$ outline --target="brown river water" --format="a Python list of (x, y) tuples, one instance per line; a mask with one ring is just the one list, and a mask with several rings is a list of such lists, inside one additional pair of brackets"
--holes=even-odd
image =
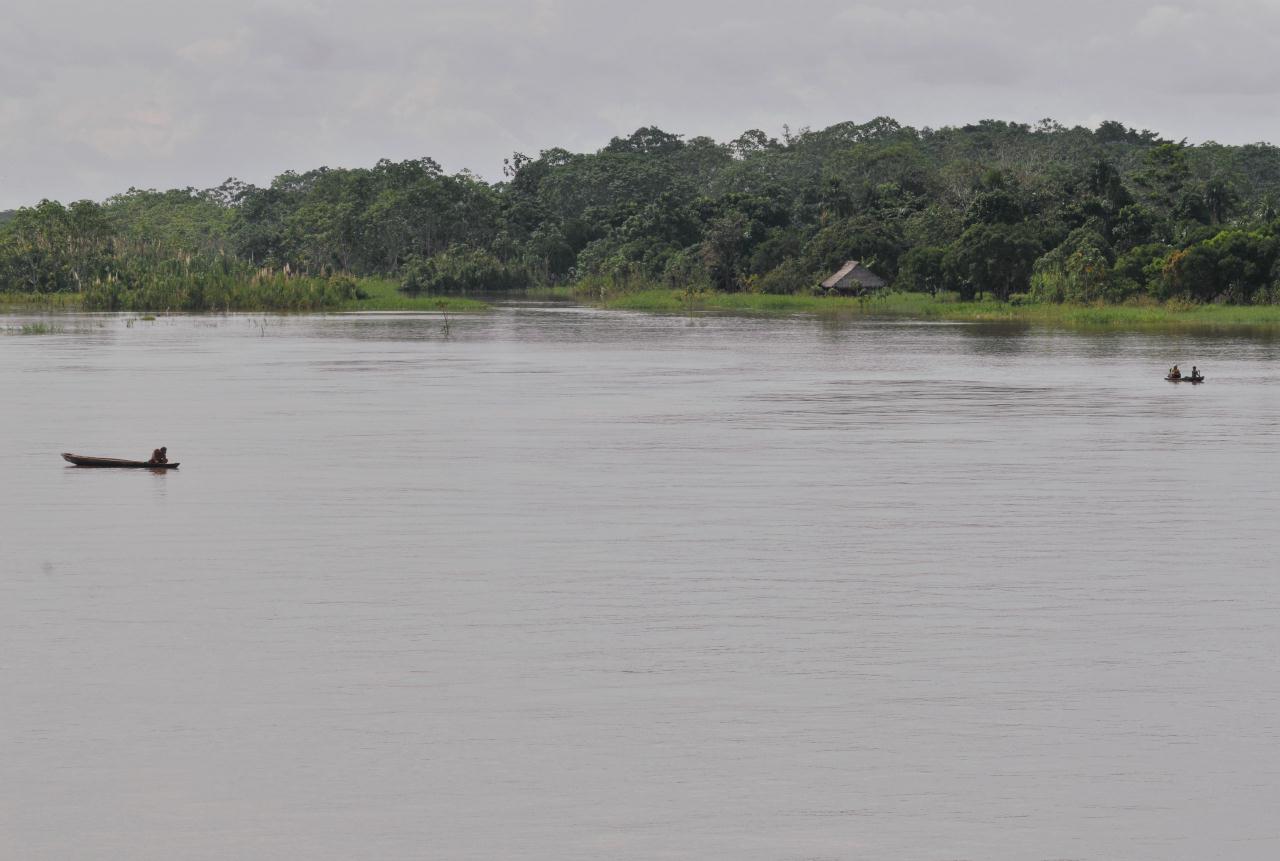
[[(52, 317), (55, 334), (16, 335), (26, 316), (0, 317), (0, 609), (0, 857), (18, 859), (555, 859), (1271, 859), (1280, 855), (1280, 458), (1280, 340), (1226, 335), (1082, 334), (950, 324), (663, 317), (513, 303), (487, 315), (454, 319), (447, 338), (436, 315)], [(58, 452), (142, 458), (162, 444), (182, 467), (168, 474), (67, 468)], [(1209, 382), (1198, 387), (1161, 380), (1170, 364), (1199, 365)]]

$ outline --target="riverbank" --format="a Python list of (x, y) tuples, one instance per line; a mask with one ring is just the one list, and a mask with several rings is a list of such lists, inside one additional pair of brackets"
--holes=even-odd
[(358, 286), (364, 298), (352, 300), (332, 310), (343, 311), (441, 311), (451, 313), (471, 313), (487, 311), (491, 306), (484, 301), (458, 296), (425, 295), (411, 296), (399, 291), (398, 282), (388, 279), (367, 278), (358, 280)]
[[(892, 293), (869, 297), (856, 297), (792, 294), (689, 292), (661, 288), (595, 296), (566, 286), (513, 293), (512, 297), (583, 302), (605, 309), (665, 314), (719, 314), (765, 316), (810, 315), (832, 319), (891, 318), (959, 322), (1021, 323), (1063, 328), (1128, 330), (1194, 328), (1280, 330), (1280, 305), (1244, 306), (1179, 303), (1121, 305), (1019, 304), (992, 300), (960, 301), (913, 293)], [(359, 297), (335, 302), (324, 307), (296, 309), (302, 313), (379, 311), (477, 313), (491, 309), (488, 302), (465, 297), (428, 295), (409, 296), (399, 291), (397, 281), (366, 277), (356, 281)], [(0, 292), (0, 312), (73, 312), (89, 310), (81, 293), (36, 294)], [(231, 312), (267, 312), (278, 310), (250, 302), (224, 309)], [(186, 308), (128, 308), (139, 313), (186, 312)]]
[(47, 311), (83, 311), (83, 295), (79, 293), (67, 293), (45, 294), (10, 292), (0, 292), (0, 312)]
[[(405, 311), (461, 313), (484, 312), (490, 307), (485, 301), (455, 296), (409, 296), (399, 291), (397, 282), (389, 279), (363, 278), (356, 281), (357, 295), (361, 297), (327, 303), (321, 307), (295, 309), (274, 307), (251, 291), (236, 294), (244, 298), (232, 305), (218, 309), (230, 312), (253, 312), (298, 310), (315, 312), (386, 311)], [(77, 312), (103, 309), (88, 306), (84, 293), (34, 293), (0, 292), (0, 312)], [(190, 309), (166, 305), (155, 307), (130, 307), (122, 310), (152, 313), (170, 311), (187, 313)]]
[(677, 290), (653, 289), (604, 297), (595, 303), (602, 308), (672, 314), (711, 313), (766, 315), (810, 314), (830, 318), (881, 317), (962, 322), (1010, 322), (1077, 328), (1152, 329), (1179, 327), (1239, 327), (1280, 329), (1280, 305), (1252, 306), (1204, 305), (1175, 302), (1162, 304), (1122, 305), (1016, 304), (991, 300), (961, 302), (937, 298), (925, 294), (893, 293), (870, 297), (705, 292), (690, 294)]

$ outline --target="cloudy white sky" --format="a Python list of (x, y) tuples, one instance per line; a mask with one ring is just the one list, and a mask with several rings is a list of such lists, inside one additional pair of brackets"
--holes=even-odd
[(631, 0), (469, 0), (200, 0), (46, 0), (7, 4), (0, 25), (0, 208), (53, 199), (101, 198), (129, 187), (214, 186), (230, 175), (259, 183), (288, 168), (370, 165), (380, 158), (434, 157), (450, 170), (465, 168), (496, 178), (505, 155), (557, 146), (590, 151), (643, 124), (728, 140), (747, 128), (817, 127), (887, 114), (914, 126), (956, 124), (988, 117), (1032, 122), (1046, 116), (1070, 124), (1116, 119), (1175, 137), (1236, 143), (1280, 139), (1280, 0), (1161, 1), (1103, 0), (933, 2), (929, 0)]

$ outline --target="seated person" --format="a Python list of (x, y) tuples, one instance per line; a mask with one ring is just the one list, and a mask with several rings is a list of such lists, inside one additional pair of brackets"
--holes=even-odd
[(154, 450), (150, 460), (147, 462), (154, 464), (167, 464), (167, 448), (163, 446)]
[(1202, 376), (1198, 370), (1197, 366), (1193, 366), (1190, 378), (1194, 380), (1202, 378)]
[(1174, 379), (1181, 379), (1181, 373), (1177, 365), (1172, 367), (1169, 373), (1169, 376)]

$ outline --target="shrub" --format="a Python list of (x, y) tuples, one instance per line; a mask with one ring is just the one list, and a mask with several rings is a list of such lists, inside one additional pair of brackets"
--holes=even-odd
[(401, 271), (401, 290), (411, 296), (427, 293), (438, 294), (480, 292), (500, 292), (527, 287), (529, 279), (523, 271), (508, 266), (489, 253), (477, 249), (455, 247), (426, 259), (415, 257), (406, 262)]

